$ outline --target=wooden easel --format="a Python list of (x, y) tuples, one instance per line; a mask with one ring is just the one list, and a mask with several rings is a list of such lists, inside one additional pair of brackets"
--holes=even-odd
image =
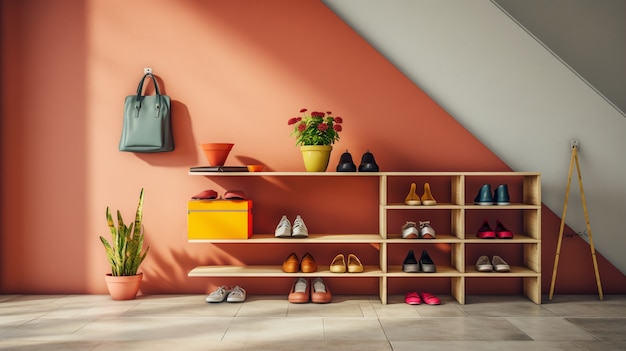
[(549, 300), (552, 300), (555, 284), (559, 260), (562, 241), (565, 223), (570, 188), (574, 162), (576, 166), (580, 188), (581, 197), (585, 218), (586, 225), (594, 268), (596, 281), (600, 300), (603, 300), (603, 295), (595, 249), (588, 214), (580, 169), (577, 151), (578, 147), (576, 143), (572, 147), (572, 152), (570, 164), (564, 204), (563, 213), (561, 220), (558, 241), (556, 251), (555, 260), (549, 296)]

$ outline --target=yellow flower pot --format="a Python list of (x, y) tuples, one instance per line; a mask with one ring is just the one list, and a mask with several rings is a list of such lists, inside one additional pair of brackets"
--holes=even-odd
[(305, 167), (307, 172), (325, 172), (328, 166), (331, 150), (332, 152), (332, 145), (309, 145), (307, 146), (300, 146), (301, 150)]

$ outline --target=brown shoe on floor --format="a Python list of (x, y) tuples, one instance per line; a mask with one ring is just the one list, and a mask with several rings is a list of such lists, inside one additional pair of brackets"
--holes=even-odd
[(298, 272), (299, 268), (299, 260), (296, 254), (295, 253), (291, 253), (285, 260), (282, 265), (282, 268), (284, 272), (289, 273), (294, 273)]
[(312, 284), (311, 301), (314, 303), (330, 303), (332, 300), (332, 295), (328, 287), (322, 279), (318, 277), (313, 280)]
[(288, 301), (291, 303), (305, 303), (309, 302), (310, 296), (310, 292), (309, 283), (307, 279), (303, 278), (298, 278), (294, 283), (288, 296)]
[(308, 253), (305, 253), (300, 263), (300, 268), (301, 272), (306, 273), (312, 273), (317, 271), (317, 265), (312, 255)]

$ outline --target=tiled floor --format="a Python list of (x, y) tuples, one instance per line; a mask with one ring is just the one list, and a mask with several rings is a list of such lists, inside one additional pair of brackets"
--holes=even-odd
[(112, 301), (108, 295), (41, 296), (37, 295), (0, 295), (0, 350), (186, 350), (248, 350), (262, 351), (299, 350), (367, 351), (396, 350), (488, 350), (508, 351), (525, 350), (626, 350), (626, 295), (609, 295), (601, 302), (597, 296), (557, 296), (541, 305), (537, 305), (520, 296), (469, 296), (465, 305), (459, 305), (451, 297), (442, 296), (443, 304), (438, 306), (412, 306), (404, 304), (401, 296), (391, 296), (389, 305), (382, 305), (376, 297), (350, 296), (336, 296), (331, 304), (289, 304), (284, 296), (249, 296), (246, 302), (237, 304), (229, 303), (206, 304), (201, 295), (163, 296), (143, 296), (131, 301)]

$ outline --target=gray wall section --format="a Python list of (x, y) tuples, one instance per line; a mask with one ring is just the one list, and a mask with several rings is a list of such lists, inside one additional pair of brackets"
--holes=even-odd
[[(626, 164), (623, 153), (626, 148), (626, 118), (614, 107), (495, 4), (488, 0), (458, 1), (424, 0), (324, 0), (324, 3), (417, 85), (428, 94), (515, 171), (542, 171), (542, 200), (551, 210), (561, 215), (571, 154), (570, 139), (580, 139), (580, 162), (595, 248), (620, 270), (626, 273), (626, 238), (623, 234), (623, 219), (626, 208)], [(586, 227), (577, 180), (573, 178), (566, 221), (575, 231), (584, 232)], [(559, 233), (541, 233), (545, 237), (555, 236)]]
[(533, 35), (594, 87), (625, 114), (626, 110), (626, 0), (493, 0)]

